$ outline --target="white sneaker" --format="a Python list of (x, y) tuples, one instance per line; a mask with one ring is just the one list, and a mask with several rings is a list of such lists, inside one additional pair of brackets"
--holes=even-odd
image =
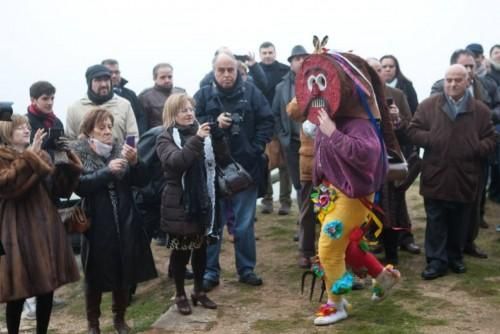
[(398, 283), (401, 279), (401, 275), (398, 270), (394, 269), (392, 265), (387, 265), (383, 270), (377, 277), (373, 282), (373, 292), (371, 300), (375, 302), (379, 302), (385, 299), (389, 294), (394, 285)]
[(348, 317), (347, 309), (350, 309), (350, 304), (348, 304), (347, 300), (343, 298), (339, 305), (339, 306), (327, 304), (322, 305), (316, 315), (320, 315), (314, 319), (314, 325), (320, 326), (329, 325), (335, 323)]
[(23, 309), (22, 318), (28, 320), (36, 320), (36, 299), (37, 298), (33, 297), (32, 298), (28, 298), (25, 302), (23, 306)]
[(62, 299), (58, 297), (54, 296), (53, 299), (53, 309), (56, 309), (61, 308), (65, 306), (65, 301)]

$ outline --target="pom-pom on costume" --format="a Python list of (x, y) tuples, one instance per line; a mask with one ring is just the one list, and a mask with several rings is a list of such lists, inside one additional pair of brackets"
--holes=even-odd
[(381, 300), (399, 279), (399, 272), (391, 267), (384, 268), (374, 256), (368, 252), (363, 238), (364, 230), (362, 226), (367, 218), (379, 223), (378, 219), (374, 213), (376, 192), (381, 188), (388, 170), (388, 153), (398, 155), (399, 149), (384, 101), (383, 85), (377, 75), (363, 59), (351, 53), (328, 52), (325, 48), (327, 37), (320, 42), (316, 35), (313, 41), (316, 52), (306, 57), (296, 78), (296, 92), (297, 102), (305, 119), (315, 124), (319, 124), (318, 113), (323, 109), (335, 123), (336, 130), (328, 136), (318, 128), (315, 137), (315, 158), (313, 170), (313, 181), (318, 189), (311, 195), (321, 227), (318, 247), (319, 261), (316, 265), (316, 271), (320, 272), (325, 283), (329, 302), (321, 307), (314, 322), (317, 325), (327, 325), (347, 318), (348, 304), (343, 295), (351, 290), (353, 276), (346, 268), (346, 263), (355, 272), (367, 271), (376, 281), (374, 294), (371, 299), (375, 301)]

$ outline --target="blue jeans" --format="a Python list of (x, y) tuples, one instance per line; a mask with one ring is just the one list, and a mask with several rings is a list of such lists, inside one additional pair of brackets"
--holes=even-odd
[(219, 200), (218, 203), (221, 215), (221, 227), (220, 239), (214, 244), (207, 246), (207, 264), (204, 279), (218, 282), (221, 270), (219, 260), (224, 225), (226, 224), (225, 207), (226, 203), (231, 202), (234, 216), (234, 242), (236, 266), (237, 272), (240, 277), (243, 277), (254, 271), (256, 263), (256, 247), (254, 231), (254, 223), (257, 195), (257, 188), (253, 187), (235, 195), (227, 202), (223, 199)]

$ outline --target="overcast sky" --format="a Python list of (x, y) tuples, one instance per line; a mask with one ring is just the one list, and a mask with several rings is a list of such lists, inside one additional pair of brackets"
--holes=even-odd
[(84, 74), (87, 67), (108, 57), (119, 60), (123, 77), (129, 80), (128, 87), (138, 92), (152, 85), (152, 68), (158, 62), (169, 62), (174, 66), (174, 84), (186, 88), (191, 95), (196, 92), (200, 79), (210, 70), (212, 55), (219, 46), (228, 45), (235, 53), (258, 52), (258, 46), (267, 39), (276, 45), (279, 61), (285, 62), (294, 44), (302, 44), (310, 51), (312, 47), (312, 35), (330, 35), (328, 47), (342, 51), (352, 50), (363, 57), (379, 57), (385, 54), (393, 54), (399, 59), (403, 73), (414, 82), (420, 101), (427, 96), (434, 81), (442, 77), (452, 51), (473, 42), (481, 43), (487, 52), (493, 44), (499, 44), (500, 0), (471, 1), (464, 0), (378, 1), (318, 1), (314, 0), (300, 1), (249, 1), (223, 0), (219, 1), (101, 0), (2, 0), (0, 7), (0, 100), (14, 101), (15, 112), (24, 113), (29, 102), (29, 85), (38, 80), (48, 80), (57, 87), (55, 112), (64, 122), (66, 108), (87, 91)]

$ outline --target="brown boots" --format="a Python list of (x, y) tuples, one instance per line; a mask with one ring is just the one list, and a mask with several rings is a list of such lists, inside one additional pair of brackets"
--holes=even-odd
[[(112, 292), (112, 307), (114, 328), (118, 334), (128, 334), (130, 330), (125, 321), (125, 314), (128, 303), (128, 290), (118, 290)], [(101, 314), (100, 307), (102, 296), (102, 292), (87, 288), (85, 292), (86, 307), (88, 326), (88, 334), (100, 334), (99, 322), (99, 318)]]
[(130, 330), (128, 326), (125, 321), (125, 315), (126, 309), (128, 305), (128, 300), (129, 294), (128, 290), (116, 290), (112, 292), (112, 302), (113, 322), (115, 330), (119, 334), (128, 334)]
[(100, 310), (100, 306), (102, 297), (102, 292), (86, 288), (85, 293), (86, 310), (88, 325), (88, 334), (100, 334), (99, 322), (99, 318), (101, 314)]

